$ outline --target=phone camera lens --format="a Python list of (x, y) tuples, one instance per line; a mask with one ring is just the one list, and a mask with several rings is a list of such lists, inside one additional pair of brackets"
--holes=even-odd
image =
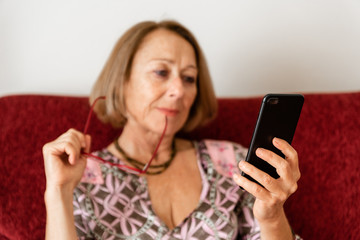
[(268, 100), (268, 104), (269, 103), (272, 105), (278, 104), (279, 100), (278, 98), (271, 98)]

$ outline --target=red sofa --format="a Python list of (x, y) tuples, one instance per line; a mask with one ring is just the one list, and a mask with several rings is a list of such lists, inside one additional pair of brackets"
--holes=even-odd
[[(293, 143), (299, 154), (302, 177), (299, 182), (299, 189), (287, 202), (285, 207), (289, 220), (295, 231), (305, 239), (359, 239), (360, 233), (360, 91), (351, 93), (315, 94), (305, 94), (305, 103)], [(87, 99), (83, 97), (33, 95), (19, 95), (0, 97), (0, 202), (0, 239), (44, 239), (45, 211), (43, 197), (45, 182), (42, 154), (41, 150), (44, 143), (54, 139), (69, 128), (83, 129), (89, 109)], [(216, 120), (206, 127), (190, 134), (189, 137), (196, 139), (206, 138), (231, 140), (248, 146), (256, 120), (261, 101), (261, 97), (245, 98), (219, 99), (219, 114)], [(94, 116), (89, 132), (93, 138), (93, 149), (97, 149), (111, 142), (117, 133), (110, 126), (101, 124)]]

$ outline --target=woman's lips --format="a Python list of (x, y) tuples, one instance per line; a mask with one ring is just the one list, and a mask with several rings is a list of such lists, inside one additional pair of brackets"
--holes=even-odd
[(163, 113), (167, 116), (176, 116), (179, 112), (179, 110), (166, 108), (157, 108), (159, 111)]

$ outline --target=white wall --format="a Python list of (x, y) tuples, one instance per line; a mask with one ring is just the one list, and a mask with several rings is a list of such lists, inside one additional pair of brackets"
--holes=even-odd
[(158, 20), (170, 18), (178, 20), (195, 33), (206, 54), (218, 96), (244, 96), (264, 94), (268, 92), (319, 92), (360, 90), (360, 1), (338, 0), (307, 1), (271, 0), (177, 0), (60, 0), (0, 0), (0, 95), (19, 93), (74, 94), (87, 95), (90, 90), (117, 38), (131, 25), (142, 20)]

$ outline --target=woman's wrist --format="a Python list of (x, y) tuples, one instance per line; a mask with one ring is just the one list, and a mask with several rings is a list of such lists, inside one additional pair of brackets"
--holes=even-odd
[(62, 203), (71, 203), (73, 199), (73, 188), (69, 187), (47, 187), (45, 191), (44, 196), (45, 204), (47, 208), (52, 205)]
[(52, 239), (50, 240), (59, 239), (77, 239), (75, 228), (74, 218), (73, 211), (73, 190), (70, 188), (51, 187), (46, 189), (44, 196), (47, 215), (46, 234), (46, 239)]
[(285, 212), (283, 207), (279, 207), (277, 208), (270, 212), (269, 213), (268, 211), (266, 216), (257, 217), (255, 214), (255, 217), (259, 223), (260, 224), (269, 224), (274, 223), (272, 224), (283, 221), (284, 217), (286, 220), (286, 217)]
[(293, 234), (290, 226), (285, 214), (284, 209), (281, 209), (281, 212), (274, 217), (270, 219), (271, 218), (268, 219), (258, 220), (261, 232), (261, 239), (293, 239)]

